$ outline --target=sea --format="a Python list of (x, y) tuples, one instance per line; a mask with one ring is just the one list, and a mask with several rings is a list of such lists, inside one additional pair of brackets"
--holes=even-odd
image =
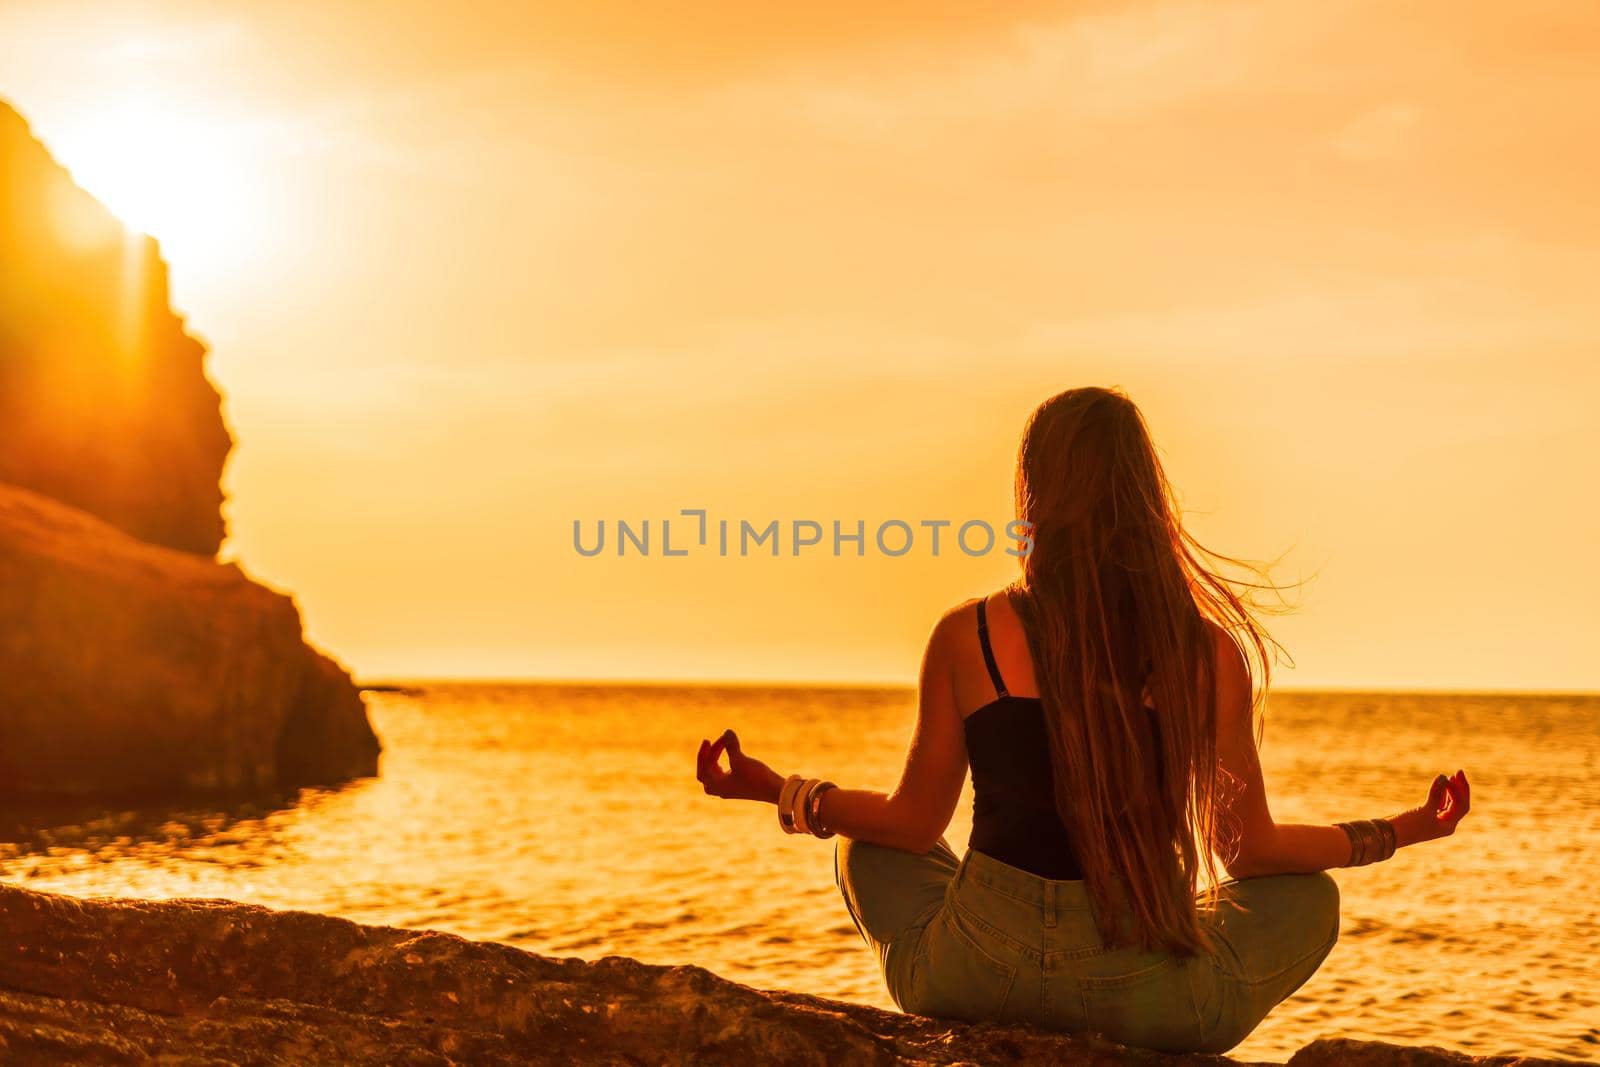
[[(832, 842), (782, 834), (770, 806), (705, 797), (693, 774), (698, 743), (732, 726), (748, 751), (783, 773), (820, 774), (844, 785), (888, 790), (896, 783), (914, 717), (911, 689), (654, 685), (421, 683), (401, 691), (369, 693), (370, 716), (384, 746), (379, 775), (340, 786), (253, 797), (117, 804), (59, 803), (0, 806), (0, 878), (32, 888), (82, 896), (226, 898), (504, 942), (539, 953), (592, 959), (620, 953), (658, 964), (694, 963), (754, 987), (795, 990), (894, 1009), (833, 884)], [(1262, 755), (1271, 807), (1279, 821), (1325, 822), (1390, 814), (1420, 802), (1434, 773), (1468, 769), (1474, 807), (1454, 837), (1404, 850), (1387, 863), (1336, 872), (1344, 903), (1340, 941), (1318, 973), (1232, 1055), (1279, 1062), (1316, 1037), (1337, 1036), (1439, 1046), (1475, 1054), (1524, 1053), (1600, 1061), (1600, 696), (1278, 692), (1265, 704)], [(970, 829), (970, 790), (945, 835), (959, 855)]]

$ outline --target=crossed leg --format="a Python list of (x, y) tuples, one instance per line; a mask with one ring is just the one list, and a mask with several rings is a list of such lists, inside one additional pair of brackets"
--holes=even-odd
[(835, 848), (835, 880), (855, 924), (867, 944), (876, 952), (888, 991), (897, 1004), (903, 1004), (902, 995), (907, 990), (919, 933), (933, 918), (944, 901), (949, 884), (959, 868), (959, 860), (943, 838), (927, 853), (919, 854), (840, 837)]

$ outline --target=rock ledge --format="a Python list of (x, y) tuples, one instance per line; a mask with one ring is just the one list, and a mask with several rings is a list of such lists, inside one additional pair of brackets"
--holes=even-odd
[[(799, 994), (757, 991), (693, 966), (661, 967), (615, 956), (595, 962), (547, 957), (440, 933), (367, 926), (326, 916), (211, 900), (143, 901), (83, 900), (0, 885), (0, 1059), (11, 1064), (160, 1062), (175, 1065), (344, 1063), (351, 1064), (794, 1064), (798, 1065), (1052, 1063), (1082, 1065), (1230, 1064), (1237, 1061), (1207, 1056), (1175, 1056), (1125, 1049), (1088, 1037), (1045, 1034), (1023, 1029), (943, 1023)], [(1423, 1067), (1551, 1063), (1519, 1057), (1469, 1057), (1441, 1050), (1326, 1039), (1305, 1047), (1290, 1060), (1298, 1067), (1390, 1064)]]

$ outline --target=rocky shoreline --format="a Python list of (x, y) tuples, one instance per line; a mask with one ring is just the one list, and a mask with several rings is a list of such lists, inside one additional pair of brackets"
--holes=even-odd
[[(1014, 1028), (945, 1023), (794, 993), (755, 990), (694, 966), (659, 967), (618, 956), (600, 960), (558, 959), (436, 932), (366, 926), (338, 918), (214, 900), (82, 900), (0, 884), (0, 1061), (12, 1064), (160, 1062), (166, 1064), (620, 1064), (793, 1065), (1049, 1063), (1083, 1065), (1235, 1064), (1241, 1061), (1209, 1056), (1176, 1056), (1126, 1049), (1090, 1037), (1055, 1035)], [(1505, 1067), (1561, 1062), (1521, 1057), (1471, 1057), (1442, 1050), (1336, 1039), (1313, 1042), (1290, 1059), (1296, 1067), (1394, 1064), (1409, 1067)]]

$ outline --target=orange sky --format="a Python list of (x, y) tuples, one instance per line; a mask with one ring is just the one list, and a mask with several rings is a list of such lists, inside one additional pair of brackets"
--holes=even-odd
[(1146, 411), (1200, 536), (1233, 555), (1286, 556), (1283, 578), (1316, 572), (1297, 615), (1275, 625), (1298, 662), (1286, 685), (1598, 688), (1600, 377), (1600, 198), (1600, 14), (1587, 2), (1500, 5), (1339, 3), (801, 4), (571, 2), (526, 6), (137, 3), (0, 3), (0, 90), (89, 189), (164, 242), (177, 302), (206, 341), (239, 445), (227, 475), (232, 557), (299, 596), (312, 635), (366, 677), (466, 675), (910, 680), (927, 627), (943, 607), (1010, 578), (1010, 558), (580, 559), (571, 548), (572, 519), (655, 518), (694, 506), (731, 519), (1007, 518), (1016, 434), (1033, 403), (1071, 384), (1122, 384)]

